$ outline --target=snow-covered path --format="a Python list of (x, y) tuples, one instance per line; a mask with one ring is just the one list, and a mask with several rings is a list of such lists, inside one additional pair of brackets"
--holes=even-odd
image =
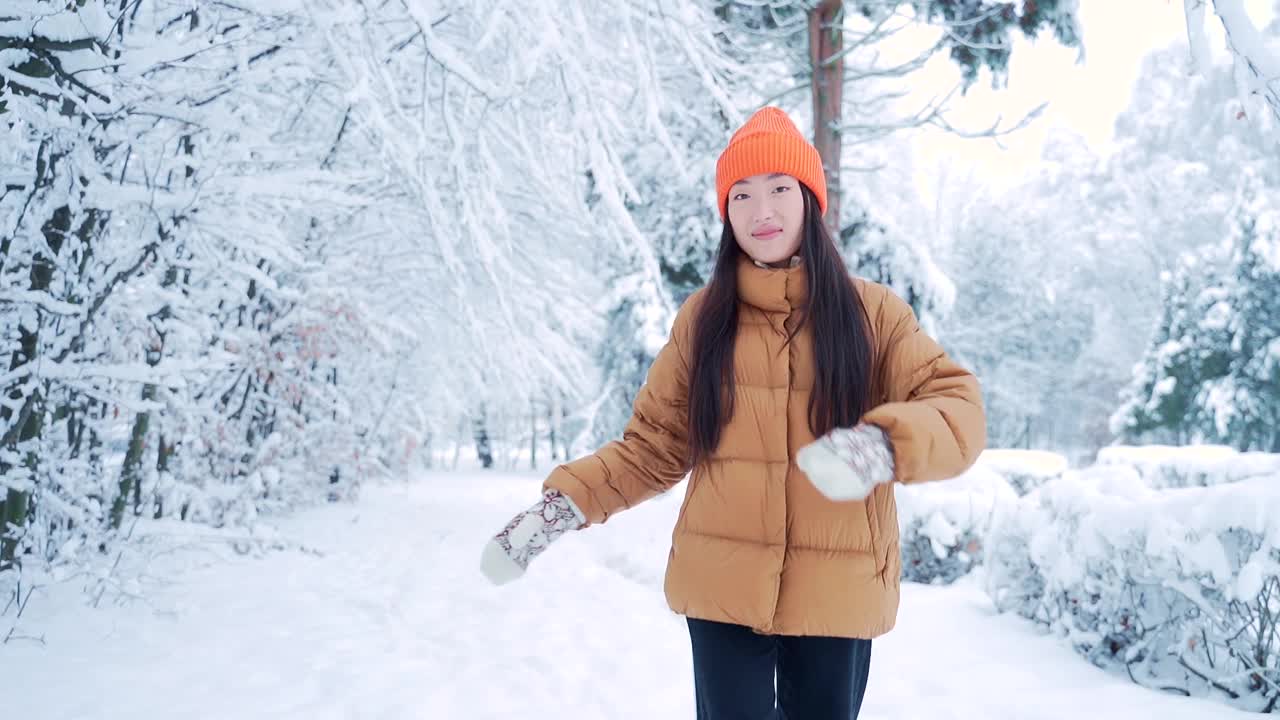
[[(40, 592), (18, 628), (23, 634), (44, 636), (45, 644), (19, 639), (0, 647), (0, 671), (6, 718), (148, 720), (155, 718), (447, 718), (460, 720), (546, 716), (573, 718), (692, 718), (692, 682), (684, 622), (666, 609), (661, 592), (662, 566), (680, 492), (646, 503), (604, 525), (567, 537), (538, 559), (525, 579), (503, 588), (492, 588), (475, 570), (481, 544), (510, 516), (536, 499), (539, 478), (532, 475), (426, 474), (400, 486), (367, 488), (358, 503), (318, 508), (283, 522), (281, 530), (315, 552), (282, 552), (250, 557), (183, 550), (156, 561), (189, 566), (147, 591), (147, 601), (89, 610), (71, 586)], [(1251, 717), (1217, 703), (1154, 693), (1092, 667), (1054, 638), (1045, 637), (1020, 618), (997, 615), (971, 578), (949, 588), (906, 585), (897, 628), (873, 645), (872, 674), (862, 716), (865, 720), (956, 719), (1218, 720)]]

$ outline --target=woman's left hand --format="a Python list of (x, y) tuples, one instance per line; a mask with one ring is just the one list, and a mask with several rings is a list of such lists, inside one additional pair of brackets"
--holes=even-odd
[(833, 501), (852, 501), (865, 499), (877, 484), (891, 481), (894, 476), (894, 462), (892, 446), (886, 433), (876, 425), (862, 423), (852, 428), (836, 428), (799, 450), (796, 456), (796, 463), (818, 490)]

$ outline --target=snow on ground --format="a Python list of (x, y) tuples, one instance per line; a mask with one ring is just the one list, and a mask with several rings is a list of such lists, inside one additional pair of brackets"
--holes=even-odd
[[(307, 549), (252, 556), (204, 545), (157, 556), (144, 600), (87, 608), (72, 583), (39, 591), (16, 634), (44, 637), (44, 644), (20, 638), (0, 647), (0, 675), (7, 717), (32, 719), (273, 718), (410, 718), (491, 719), (546, 715), (586, 719), (693, 718), (691, 667), (684, 621), (667, 610), (661, 592), (662, 568), (681, 490), (557, 542), (519, 582), (500, 588), (490, 587), (475, 569), (482, 545), (510, 516), (536, 499), (540, 474), (425, 474), (409, 483), (367, 488), (359, 502), (312, 509), (280, 522), (280, 529)], [(1024, 619), (996, 615), (974, 577), (947, 588), (905, 584), (897, 629), (875, 642), (863, 720), (1003, 720), (1112, 719), (1217, 720), (1250, 716), (1220, 704), (1153, 692), (1091, 666), (1057, 639), (1043, 635)]]

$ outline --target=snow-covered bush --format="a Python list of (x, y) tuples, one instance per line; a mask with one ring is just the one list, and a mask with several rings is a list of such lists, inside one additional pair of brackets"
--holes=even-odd
[(1063, 454), (1041, 450), (992, 448), (984, 451), (979, 457), (977, 465), (1003, 476), (1019, 495), (1024, 495), (1048, 481), (1061, 475), (1068, 467), (1068, 460)]
[(1097, 665), (1121, 670), (1140, 684), (1187, 694), (1219, 696), (1244, 709), (1270, 711), (1280, 698), (1280, 641), (1275, 624), (1280, 618), (1280, 473), (1206, 487), (1152, 488), (1132, 465), (1115, 462), (1070, 472), (1012, 504), (999, 505), (988, 536), (985, 559), (987, 590), (1000, 610), (1020, 613), (1069, 639), (1074, 648)]
[(1192, 445), (1184, 446), (1150, 445), (1135, 446), (1122, 445), (1103, 448), (1098, 452), (1097, 463), (1106, 466), (1123, 465), (1133, 467), (1145, 482), (1153, 488), (1201, 487), (1237, 481), (1258, 476), (1280, 474), (1280, 454), (1257, 452), (1240, 452), (1225, 445)]
[(1015, 502), (1017, 495), (1004, 477), (979, 465), (962, 475), (945, 482), (911, 486), (899, 485), (895, 487), (902, 558), (902, 579), (909, 582), (930, 583), (949, 583), (966, 574), (980, 561), (987, 529), (997, 504)]

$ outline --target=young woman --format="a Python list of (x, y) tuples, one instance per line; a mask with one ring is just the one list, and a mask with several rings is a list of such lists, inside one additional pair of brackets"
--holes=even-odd
[(690, 483), (673, 531), (665, 582), (667, 604), (688, 619), (699, 720), (784, 717), (793, 720), (856, 719), (866, 686), (872, 639), (893, 629), (899, 601), (900, 561), (893, 482), (916, 483), (955, 477), (971, 466), (987, 440), (978, 382), (920, 329), (910, 306), (883, 285), (851, 277), (823, 223), (826, 189), (820, 157), (782, 110), (766, 106), (735, 133), (717, 164), (717, 187), (724, 226), (713, 277), (680, 307), (669, 339), (650, 369), (622, 439), (550, 472), (541, 501), (518, 515), (485, 546), (481, 570), (496, 584), (519, 577), (533, 558), (564, 533), (605, 521), (614, 514), (668, 490), (689, 474)]

